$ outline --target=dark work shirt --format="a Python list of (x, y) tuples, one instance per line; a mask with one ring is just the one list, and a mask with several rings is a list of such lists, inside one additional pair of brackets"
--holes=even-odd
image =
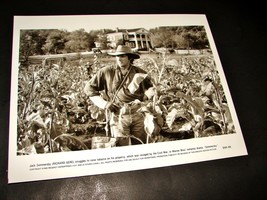
[[(107, 66), (100, 69), (89, 81), (86, 85), (84, 91), (89, 97), (102, 95), (105, 100), (111, 100), (119, 87), (124, 77), (123, 76), (119, 68), (115, 66)], [(140, 83), (138, 89), (132, 94), (127, 88), (133, 79), (134, 75), (137, 73), (147, 74), (145, 70), (135, 66), (131, 66), (129, 74), (126, 79), (126, 80), (121, 88), (117, 94), (115, 100), (116, 103), (128, 103), (137, 99), (143, 102), (144, 96), (144, 92), (149, 88), (153, 86), (151, 81), (148, 76)]]

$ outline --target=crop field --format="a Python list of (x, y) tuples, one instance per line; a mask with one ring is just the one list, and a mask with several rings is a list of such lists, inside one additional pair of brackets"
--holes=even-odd
[[(116, 64), (113, 58), (106, 55), (96, 54), (94, 56), (72, 60), (54, 60), (21, 66), (20, 65), (18, 79), (17, 140), (17, 151), (18, 155), (72, 151), (92, 149), (92, 137), (97, 136), (106, 136), (105, 128), (106, 124), (105, 111), (100, 109), (93, 105), (83, 91), (86, 82), (103, 66)], [(212, 54), (194, 55), (183, 55), (159, 53), (151, 53), (149, 54), (141, 54), (141, 58), (135, 61), (135, 65), (141, 67), (148, 72), (157, 91), (157, 95), (152, 100), (145, 102), (140, 110), (144, 115), (153, 116), (154, 121), (145, 120), (146, 132), (152, 143), (212, 136), (235, 133), (235, 130), (219, 76), (213, 58)]]

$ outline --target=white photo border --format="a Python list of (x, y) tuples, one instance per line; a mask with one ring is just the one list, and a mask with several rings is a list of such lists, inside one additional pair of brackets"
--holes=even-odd
[[(12, 67), (10, 106), (9, 144), (8, 167), (8, 183), (12, 183), (56, 179), (119, 172), (177, 165), (218, 159), (248, 155), (242, 132), (223, 70), (207, 19), (204, 14), (194, 14), (182, 15), (178, 14), (170, 15), (98, 15), (34, 16), (14, 16)], [(203, 138), (198, 138), (158, 143), (114, 148), (52, 153), (53, 154), (39, 154), (23, 156), (17, 156), (17, 103), (19, 55), (19, 39), (21, 29), (64, 29), (71, 25), (75, 25), (74, 30), (76, 29), (103, 23), (103, 27), (109, 28), (106, 22), (109, 18), (109, 24), (115, 28), (123, 25), (131, 25), (136, 28), (142, 26), (142, 24), (138, 25), (141, 21), (154, 27), (163, 25), (166, 26), (204, 26), (205, 28), (215, 62), (217, 67), (234, 123), (236, 134), (223, 135)], [(118, 20), (120, 24), (115, 24)]]

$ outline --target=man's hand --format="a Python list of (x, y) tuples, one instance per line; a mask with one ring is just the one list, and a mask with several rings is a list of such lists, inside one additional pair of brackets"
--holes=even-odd
[(134, 94), (137, 89), (138, 89), (140, 84), (147, 76), (147, 74), (141, 73), (136, 73), (133, 78), (131, 82), (128, 86), (129, 91), (133, 94)]
[(108, 102), (105, 107), (105, 109), (110, 110), (110, 111), (115, 113), (119, 112), (120, 108), (116, 105), (111, 102)]

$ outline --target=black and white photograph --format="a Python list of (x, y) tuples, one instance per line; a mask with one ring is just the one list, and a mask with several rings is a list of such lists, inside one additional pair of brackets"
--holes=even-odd
[[(220, 59), (205, 15), (137, 15), (133, 15), (29, 16), (14, 16), (11, 93), (9, 139), (9, 159), (8, 182), (12, 183), (92, 175), (176, 165), (238, 156), (247, 155), (246, 147)], [(18, 171), (16, 166), (22, 167)]]

